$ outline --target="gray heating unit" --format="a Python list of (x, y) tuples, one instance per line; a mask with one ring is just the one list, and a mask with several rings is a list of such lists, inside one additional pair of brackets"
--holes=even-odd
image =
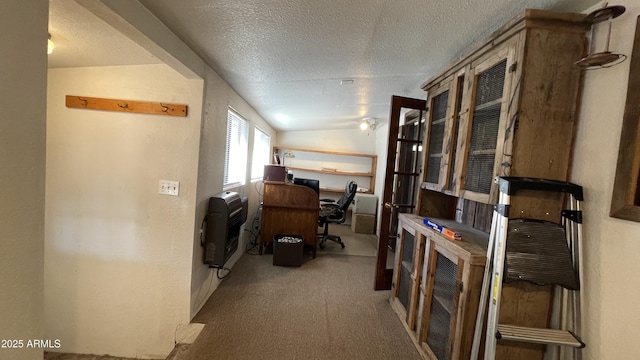
[(246, 197), (240, 197), (238, 193), (228, 191), (216, 195), (210, 198), (206, 220), (206, 231), (204, 245), (204, 263), (214, 268), (222, 268), (231, 256), (237, 251), (238, 247), (241, 227), (247, 219), (248, 205), (248, 201)]

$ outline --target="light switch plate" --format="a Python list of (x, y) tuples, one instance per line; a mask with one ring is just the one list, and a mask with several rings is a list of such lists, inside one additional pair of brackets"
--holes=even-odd
[(179, 194), (179, 182), (177, 181), (161, 180), (159, 182), (159, 189), (158, 193), (167, 195), (178, 196)]

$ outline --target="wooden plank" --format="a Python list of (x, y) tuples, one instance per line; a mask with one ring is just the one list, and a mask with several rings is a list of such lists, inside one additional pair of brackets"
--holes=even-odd
[(421, 339), (426, 330), (425, 325), (425, 320), (427, 315), (425, 307), (426, 307), (428, 292), (429, 291), (428, 286), (429, 273), (430, 269), (429, 267), (430, 251), (432, 247), (432, 242), (428, 236), (425, 236), (425, 240), (423, 257), (422, 264), (422, 275), (421, 273), (422, 280), (419, 287), (420, 291), (419, 305), (418, 312), (416, 316), (417, 321), (416, 328), (416, 338)]
[(630, 64), (627, 96), (621, 134), (611, 206), (610, 211), (610, 216), (622, 219), (640, 222), (640, 108), (638, 104), (640, 100), (640, 15), (637, 19), (636, 30)]
[(320, 153), (336, 155), (342, 155), (358, 157), (362, 157), (377, 158), (377, 155), (373, 154), (356, 153), (350, 152), (335, 151), (304, 148), (277, 145), (273, 147), (273, 152), (277, 152), (281, 149), (286, 150), (306, 152)]
[(474, 221), (473, 228), (477, 229), (486, 233), (489, 233), (491, 228), (491, 224), (493, 216), (493, 206), (489, 204), (477, 203), (476, 208)]
[(373, 174), (372, 175), (370, 179), (369, 193), (373, 193), (375, 189), (376, 176), (377, 164), (377, 156), (373, 156), (372, 158), (372, 162), (371, 166)]
[(463, 284), (462, 281), (465, 269), (465, 260), (458, 258), (451, 262), (456, 264), (457, 273), (455, 282), (456, 288), (454, 291), (452, 302), (453, 308), (451, 315), (449, 327), (449, 337), (447, 343), (447, 347), (450, 358), (459, 358), (459, 354), (460, 346), (459, 342), (460, 338), (460, 332), (466, 330), (464, 325), (460, 321), (463, 317), (461, 315), (464, 311), (464, 305), (460, 300), (462, 293), (462, 288)]
[(463, 280), (463, 291), (460, 301), (464, 306), (464, 311), (461, 313), (459, 323), (465, 325), (460, 334), (460, 338), (457, 343), (460, 353), (458, 359), (470, 359), (471, 351), (475, 329), (475, 325), (479, 304), (484, 272), (484, 266), (480, 265), (471, 265), (467, 263), (465, 269)]
[(425, 282), (427, 291), (425, 295), (426, 300), (425, 307), (425, 315), (423, 327), (422, 332), (420, 339), (420, 344), (427, 342), (429, 325), (433, 295), (433, 291), (435, 279), (435, 275), (437, 254), (434, 242), (430, 241), (429, 244), (429, 248), (425, 251), (429, 254), (428, 257), (428, 263), (424, 264), (429, 268), (427, 272), (428, 276), (422, 280)]
[[(505, 44), (507, 52), (506, 61), (506, 71), (502, 97), (502, 103), (495, 152), (493, 174), (492, 180), (499, 176), (505, 176), (509, 174), (511, 163), (510, 161), (505, 164), (501, 155), (505, 155), (510, 159), (511, 149), (505, 147), (508, 143), (506, 140), (513, 128), (515, 122), (517, 111), (512, 105), (514, 100), (519, 98), (520, 87), (519, 86), (520, 80), (515, 77), (517, 72), (511, 70), (514, 65), (517, 69), (523, 65), (517, 63), (519, 50), (518, 36), (513, 38), (514, 42)], [(489, 202), (493, 204), (498, 202), (499, 189), (496, 183), (492, 182), (489, 195)], [(521, 33), (520, 41), (524, 41), (524, 34)]]
[(444, 184), (444, 188), (443, 192), (449, 195), (456, 196), (459, 194), (459, 186), (460, 182), (458, 178), (457, 165), (458, 163), (457, 158), (462, 157), (458, 152), (458, 137), (460, 122), (463, 113), (469, 109), (463, 111), (467, 96), (464, 96), (465, 92), (465, 76), (467, 69), (466, 67), (457, 73), (452, 85), (452, 118), (452, 123), (447, 130), (451, 134), (447, 142), (447, 147), (448, 153), (443, 162), (449, 164)]
[(174, 104), (159, 102), (153, 102), (115, 99), (98, 98), (83, 96), (67, 95), (65, 101), (66, 107), (73, 108), (110, 111), (147, 114), (156, 115), (164, 115), (186, 117), (188, 113), (188, 105)]
[[(543, 29), (532, 29), (528, 35), (525, 52), (527, 57), (522, 67), (526, 73), (520, 86), (521, 90), (517, 130), (513, 133), (510, 175), (531, 177), (565, 181), (569, 179), (569, 166), (573, 155), (571, 145), (576, 127), (577, 117), (576, 105), (579, 98), (581, 71), (577, 71), (573, 65), (582, 55), (584, 48), (584, 36), (579, 34), (550, 32)], [(515, 217), (523, 215), (527, 217), (558, 222), (562, 205), (562, 197), (557, 194), (541, 194), (538, 192), (530, 194), (521, 194), (512, 198), (511, 210)]]
[[(400, 286), (400, 279), (402, 266), (401, 261), (402, 261), (401, 256), (403, 252), (404, 238), (403, 239), (404, 233), (402, 224), (398, 225), (399, 232), (396, 237), (396, 241), (394, 257), (394, 263), (393, 274), (392, 278), (391, 299), (397, 298), (399, 296)], [(412, 228), (411, 230), (415, 232)]]
[(465, 199), (463, 203), (462, 219), (461, 223), (462, 223), (468, 226), (473, 227), (474, 225), (477, 205), (478, 203), (474, 201)]
[(458, 135), (458, 152), (461, 156), (458, 156), (456, 168), (457, 173), (455, 175), (459, 182), (458, 189), (458, 196), (463, 197), (465, 192), (464, 187), (466, 179), (466, 172), (469, 147), (471, 143), (471, 139), (473, 115), (472, 109), (476, 98), (476, 92), (477, 76), (469, 63), (466, 68), (467, 70), (467, 78), (464, 83), (468, 83), (465, 92), (465, 98), (468, 100), (463, 99), (463, 107), (464, 115), (461, 116), (460, 123), (460, 127)]
[[(520, 325), (525, 324), (530, 327), (547, 328), (552, 296), (552, 286), (538, 286), (522, 281), (510, 283), (505, 283), (502, 290), (500, 311), (499, 316), (499, 324)], [(499, 341), (496, 351), (496, 359), (542, 359), (544, 354), (545, 345), (518, 342), (504, 341)]]
[(455, 218), (456, 206), (457, 198), (443, 194), (439, 192), (422, 189), (420, 192), (420, 206), (417, 212), (420, 216), (429, 217), (446, 218), (451, 219)]
[(417, 233), (414, 237), (414, 248), (412, 256), (411, 289), (410, 287), (409, 301), (409, 305), (407, 321), (409, 328), (415, 331), (416, 327), (416, 315), (419, 298), (419, 290), (421, 275), (422, 262), (424, 258), (424, 249), (426, 237), (422, 234)]
[(340, 170), (330, 170), (314, 169), (294, 167), (287, 166), (287, 169), (291, 170), (295, 170), (320, 173), (336, 175), (353, 176), (357, 176), (370, 177), (374, 175), (372, 173), (358, 172), (352, 172)]

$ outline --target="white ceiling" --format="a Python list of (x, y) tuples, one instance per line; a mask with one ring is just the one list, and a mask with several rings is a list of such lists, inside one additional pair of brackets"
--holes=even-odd
[(162, 62), (131, 40), (115, 30), (92, 13), (73, 1), (69, 0), (49, 0), (49, 32), (55, 45), (54, 51), (48, 58), (48, 68), (130, 65), (155, 64)]
[[(316, 1), (298, 0), (139, 0), (219, 74), (277, 130), (355, 129), (363, 117), (374, 117), (383, 121), (388, 118), (391, 95), (426, 98), (419, 86), (467, 49), (526, 8), (581, 12), (601, 2), (597, 0), (462, 0), (440, 1), (410, 0), (320, 0)], [(50, 0), (50, 31), (58, 47), (50, 59), (50, 67), (93, 66), (156, 63), (160, 61), (127, 38), (121, 35), (79, 5), (68, 0)], [(352, 85), (341, 85), (341, 80), (352, 79)]]

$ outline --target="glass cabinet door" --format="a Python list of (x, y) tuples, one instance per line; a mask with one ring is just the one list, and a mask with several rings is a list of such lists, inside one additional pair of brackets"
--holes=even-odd
[(410, 228), (401, 228), (399, 236), (399, 251), (396, 257), (396, 269), (393, 282), (394, 289), (393, 294), (396, 303), (401, 309), (408, 328), (413, 331), (416, 330), (416, 316), (419, 302), (420, 284), (422, 280), (425, 236), (419, 233)]
[(512, 78), (509, 72), (509, 67), (513, 62), (513, 51), (507, 47), (497, 54), (474, 68), (473, 93), (470, 110), (471, 114), (468, 126), (469, 141), (466, 145), (466, 156), (463, 187), (464, 197), (471, 200), (489, 203), (498, 167), (496, 153), (502, 150), (502, 144), (504, 140), (509, 104), (514, 95), (510, 91)]
[(439, 190), (443, 187), (440, 180), (441, 176), (441, 166), (443, 161), (445, 132), (447, 123), (449, 96), (449, 84), (436, 90), (434, 95), (429, 96), (427, 147), (426, 168), (424, 179), (428, 188), (435, 190)]
[(415, 238), (413, 234), (402, 228), (400, 238), (402, 242), (398, 269), (398, 277), (396, 281), (396, 296), (406, 311), (409, 307), (409, 301), (411, 290), (412, 280), (411, 282), (411, 277), (413, 266), (413, 255), (415, 243)]
[(451, 195), (459, 195), (460, 173), (459, 167), (456, 163), (460, 129), (460, 119), (464, 98), (465, 76), (466, 68), (453, 76), (449, 77), (442, 85), (429, 90), (428, 105), (428, 121), (426, 141), (427, 152), (425, 162), (424, 182), (422, 188), (442, 192)]
[(428, 305), (424, 314), (423, 331), (420, 342), (425, 343), (427, 349), (439, 360), (450, 360), (452, 351), (455, 331), (456, 315), (456, 310), (458, 305), (460, 276), (458, 264), (439, 252), (435, 248), (431, 248), (430, 253), (428, 296)]

